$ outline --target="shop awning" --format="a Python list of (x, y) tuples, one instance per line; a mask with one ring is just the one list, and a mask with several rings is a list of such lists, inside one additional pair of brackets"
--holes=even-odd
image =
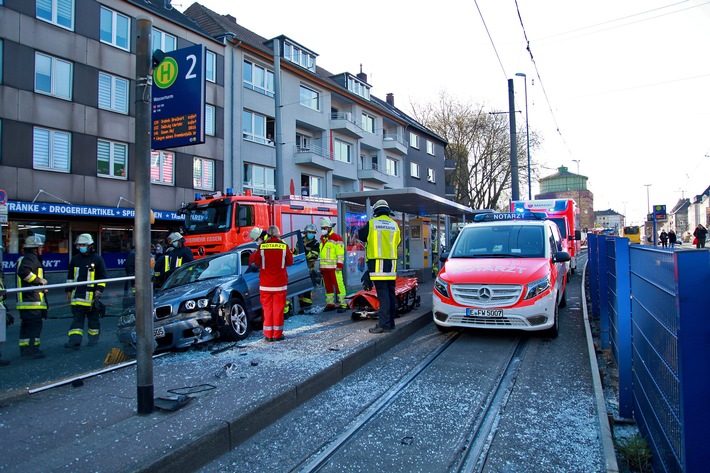
[(480, 212), (437, 195), (429, 193), (417, 188), (407, 187), (399, 189), (387, 189), (357, 192), (341, 192), (336, 195), (337, 200), (366, 205), (368, 201), (372, 206), (378, 199), (385, 199), (388, 203), (391, 210), (416, 215), (420, 217), (439, 214), (453, 216), (466, 216), (467, 219)]

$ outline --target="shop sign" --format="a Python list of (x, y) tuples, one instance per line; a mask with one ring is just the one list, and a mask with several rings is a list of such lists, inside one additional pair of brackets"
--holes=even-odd
[[(53, 204), (37, 202), (9, 201), (7, 206), (10, 213), (17, 213), (64, 216), (74, 216), (108, 218), (120, 218), (135, 219), (135, 210), (131, 208), (120, 208), (97, 206), (85, 206), (62, 204)], [(155, 220), (168, 220), (183, 221), (184, 217), (175, 211), (159, 210), (154, 210)]]

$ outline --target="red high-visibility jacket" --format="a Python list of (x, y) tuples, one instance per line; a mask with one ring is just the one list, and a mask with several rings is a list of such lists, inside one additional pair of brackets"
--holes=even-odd
[(256, 252), (250, 254), (250, 263), (259, 266), (260, 291), (273, 292), (286, 291), (288, 282), (288, 275), (286, 267), (293, 264), (293, 255), (287, 244), (278, 238), (274, 237), (270, 237), (260, 245)]

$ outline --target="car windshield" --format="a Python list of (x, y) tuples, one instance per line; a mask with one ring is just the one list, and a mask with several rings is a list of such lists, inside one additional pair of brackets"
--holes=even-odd
[(478, 226), (474, 225), (464, 228), (455, 243), (450, 256), (452, 258), (474, 258), (483, 257), (487, 258), (498, 257), (526, 257), (535, 258), (544, 257), (545, 249), (543, 231), (543, 226), (515, 225), (484, 225)]
[[(242, 252), (231, 252), (222, 254), (212, 258), (199, 260), (180, 267), (170, 276), (163, 287), (165, 289), (172, 287), (180, 286), (197, 281), (201, 281), (214, 278), (227, 276), (238, 275), (241, 267), (239, 263)], [(246, 257), (248, 261), (248, 251)]]

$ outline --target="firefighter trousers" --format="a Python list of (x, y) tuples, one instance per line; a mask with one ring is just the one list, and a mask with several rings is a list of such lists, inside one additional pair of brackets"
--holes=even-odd
[(283, 335), (284, 323), (284, 310), (286, 303), (286, 291), (276, 291), (274, 292), (261, 290), (260, 295), (260, 300), (262, 304), (263, 312), (263, 333), (265, 338), (278, 338)]
[(19, 336), (19, 346), (21, 351), (26, 351), (33, 348), (39, 348), (40, 344), (40, 337), (43, 326), (43, 320), (46, 314), (46, 309), (23, 309), (18, 311), (20, 315), (21, 322)]
[(348, 306), (345, 299), (346, 294), (342, 272), (341, 270), (331, 269), (321, 269), (321, 271), (325, 288), (326, 302), (326, 307), (332, 307), (336, 305), (336, 294), (337, 296), (337, 305), (344, 308)]
[(84, 333), (84, 321), (88, 318), (88, 342), (91, 346), (97, 343), (100, 335), (100, 314), (97, 308), (85, 306), (73, 305), (71, 307), (73, 318), (68, 334), (69, 339), (67, 345), (74, 347), (78, 347), (81, 345)]

